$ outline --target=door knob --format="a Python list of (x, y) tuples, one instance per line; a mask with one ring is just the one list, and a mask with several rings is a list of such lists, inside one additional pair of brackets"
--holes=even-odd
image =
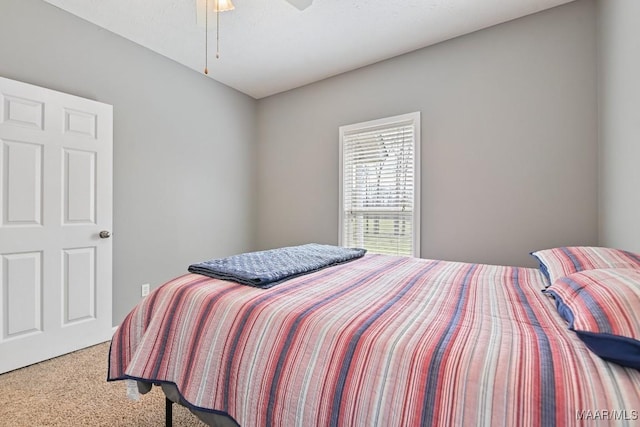
[(109, 231), (103, 230), (104, 231), (100, 231), (99, 236), (100, 238), (105, 239), (110, 237), (111, 235)]

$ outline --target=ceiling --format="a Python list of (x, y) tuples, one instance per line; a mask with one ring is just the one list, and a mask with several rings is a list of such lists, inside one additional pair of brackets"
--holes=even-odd
[[(258, 99), (380, 61), (461, 35), (569, 2), (574, 0), (314, 0), (309, 7), (303, 7), (309, 0), (246, 0), (233, 0), (236, 10), (220, 13), (220, 58), (216, 59), (216, 33), (215, 16), (209, 20), (209, 77)], [(205, 28), (196, 22), (196, 0), (43, 0), (201, 73), (205, 64)]]

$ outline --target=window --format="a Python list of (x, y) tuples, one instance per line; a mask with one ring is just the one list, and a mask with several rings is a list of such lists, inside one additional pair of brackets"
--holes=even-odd
[(413, 256), (420, 257), (419, 237), (420, 199), (419, 183), (420, 179), (420, 112), (340, 127), (340, 213), (339, 235), (340, 244), (347, 247), (362, 247), (373, 253)]

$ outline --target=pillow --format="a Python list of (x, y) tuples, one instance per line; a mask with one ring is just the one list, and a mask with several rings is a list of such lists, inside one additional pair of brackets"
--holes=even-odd
[(575, 273), (559, 279), (543, 292), (554, 296), (559, 314), (568, 321), (570, 329), (574, 331), (590, 350), (602, 358), (615, 363), (640, 370), (640, 269), (595, 269)]
[(609, 268), (636, 268), (640, 269), (640, 254), (638, 254), (618, 249), (599, 247), (577, 246), (575, 247), (561, 247), (537, 251), (531, 253), (539, 262), (541, 272), (544, 274), (548, 281), (548, 286), (556, 282), (559, 278), (568, 276), (573, 273), (586, 270)]

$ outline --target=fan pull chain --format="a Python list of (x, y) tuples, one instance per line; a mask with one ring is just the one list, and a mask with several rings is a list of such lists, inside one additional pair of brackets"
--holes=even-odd
[(205, 3), (205, 63), (204, 74), (208, 74), (208, 0), (206, 0)]
[(219, 38), (220, 30), (220, 24), (219, 17), (220, 13), (219, 8), (219, 4), (216, 10), (216, 21), (217, 19), (216, 26), (216, 59), (219, 59), (220, 55), (219, 42), (220, 36)]

